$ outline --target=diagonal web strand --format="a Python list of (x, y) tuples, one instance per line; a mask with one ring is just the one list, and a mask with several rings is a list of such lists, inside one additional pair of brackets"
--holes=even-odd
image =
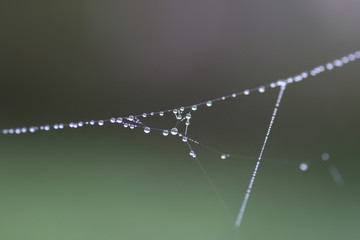
[(191, 155), (194, 159), (195, 157), (196, 162), (201, 170), (201, 171), (209, 184), (213, 191), (217, 197), (220, 203), (224, 209), (231, 219), (233, 219), (233, 215), (231, 214), (227, 205), (224, 200), (219, 193), (210, 177), (207, 173), (204, 167), (194, 152), (190, 144), (187, 141), (187, 144), (192, 154)]
[(271, 120), (266, 134), (265, 139), (263, 144), (254, 170), (248, 187), (244, 198), (242, 204), (235, 222), (235, 227), (240, 227), (243, 218), (247, 205), (248, 200), (250, 196), (252, 189), (257, 173), (266, 145), (270, 135), (271, 129), (277, 114), (278, 109), (280, 105), (281, 100), (286, 87), (286, 83), (285, 83), (281, 86), (280, 91), (273, 112)]

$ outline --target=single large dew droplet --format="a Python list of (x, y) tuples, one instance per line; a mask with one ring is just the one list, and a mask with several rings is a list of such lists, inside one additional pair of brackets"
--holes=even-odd
[(146, 133), (146, 134), (150, 133), (150, 127), (145, 127), (144, 129), (144, 133)]
[(187, 113), (186, 115), (186, 119), (191, 119), (191, 113)]
[(226, 154), (222, 154), (221, 157), (221, 159), (226, 159)]
[(127, 120), (132, 121), (134, 120), (134, 116), (131, 115), (127, 117)]
[(173, 135), (177, 135), (178, 133), (178, 129), (174, 127), (174, 128), (171, 129), (171, 134)]
[(191, 107), (192, 111), (196, 111), (197, 109), (197, 105), (194, 105)]
[(212, 101), (208, 101), (206, 104), (207, 107), (211, 107), (212, 105)]
[(302, 171), (306, 171), (308, 168), (308, 164), (306, 163), (301, 163), (299, 166), (300, 170)]
[(187, 142), (188, 140), (188, 139), (185, 135), (182, 139), (183, 142)]
[(169, 135), (169, 131), (167, 130), (163, 130), (162, 134), (164, 135), (162, 136), (168, 136)]

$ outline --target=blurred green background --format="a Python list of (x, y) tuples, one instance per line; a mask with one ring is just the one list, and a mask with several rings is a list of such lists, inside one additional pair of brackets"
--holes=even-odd
[[(184, 144), (178, 138), (161, 136), (157, 131), (146, 135), (140, 130), (130, 131), (119, 126), (89, 127), (79, 129), (0, 137), (0, 239), (72, 240), (129, 239), (360, 239), (359, 143), (360, 97), (359, 92), (360, 64), (356, 62), (296, 84), (289, 85), (285, 93), (240, 230), (235, 232), (233, 225), (263, 141), (279, 89), (214, 104), (212, 108), (200, 108), (193, 116), (189, 133), (191, 137), (222, 152), (238, 154), (246, 157), (221, 160), (220, 156), (200, 147), (193, 147), (234, 217), (229, 218)], [(360, 2), (351, 0), (279, 1), (186, 0), (118, 1), (113, 0), (93, 1), (10, 1), (2, 0), (0, 4), (1, 128), (106, 118), (167, 109), (195, 103), (261, 85), (298, 73), (360, 49)], [(335, 164), (346, 182), (343, 187), (337, 187), (328, 170), (328, 164)], [(297, 167), (302, 161), (312, 162), (308, 171), (302, 173)], [(157, 118), (151, 122), (157, 127), (170, 127), (173, 121), (160, 123)], [(320, 155), (325, 152), (330, 154), (330, 162), (323, 162)]]

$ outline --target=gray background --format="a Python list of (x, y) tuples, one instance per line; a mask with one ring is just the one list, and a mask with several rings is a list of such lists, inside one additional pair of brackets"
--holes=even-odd
[[(233, 221), (226, 214), (193, 159), (188, 156), (188, 149), (178, 138), (161, 136), (157, 131), (145, 136), (141, 130), (130, 131), (119, 126), (109, 126), (14, 136), (1, 136), (0, 167), (0, 239), (95, 239), (355, 239), (360, 237), (359, 156), (359, 63), (356, 62), (287, 87), (265, 154), (240, 231), (234, 234)], [(114, 1), (4, 1), (0, 2), (1, 128), (106, 118), (167, 109), (195, 103), (261, 85), (304, 71), (359, 49), (360, 2), (354, 0), (280, 1), (228, 1), (202, 0), (180, 1)], [(269, 89), (264, 93), (241, 97), (198, 110), (193, 116), (189, 134), (194, 138), (225, 153), (239, 154), (246, 157), (221, 160), (220, 156), (200, 147), (194, 148), (232, 213), (236, 215), (247, 186), (269, 122), (278, 91)], [(331, 163), (336, 165), (345, 180), (344, 187), (337, 187), (320, 157), (323, 152), (329, 152)], [(147, 122), (159, 127), (170, 127), (174, 120), (169, 116), (169, 121), (156, 118)], [(312, 164), (307, 172), (300, 172), (297, 165), (304, 160)]]

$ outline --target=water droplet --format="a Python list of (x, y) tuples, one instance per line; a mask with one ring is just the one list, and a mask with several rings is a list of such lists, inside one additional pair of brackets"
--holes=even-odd
[(95, 123), (94, 119), (93, 121), (92, 119), (90, 122), (90, 125), (94, 125)]
[(197, 105), (194, 105), (191, 107), (192, 111), (196, 111), (197, 109)]
[(291, 77), (290, 77), (285, 81), (288, 83), (292, 83), (293, 82), (293, 78)]
[(222, 96), (221, 99), (224, 100), (227, 98), (224, 96)]
[(194, 158), (196, 158), (196, 154), (192, 149), (189, 154), (191, 156)]
[(62, 129), (64, 128), (64, 124), (59, 124), (59, 128)]
[(111, 123), (115, 123), (116, 121), (116, 119), (115, 118), (111, 118), (110, 121)]
[(185, 123), (185, 125), (189, 126), (190, 124), (190, 120), (188, 119)]
[(50, 130), (50, 126), (48, 125), (47, 124), (44, 128), (45, 131), (49, 131)]
[(308, 168), (308, 164), (306, 163), (301, 163), (299, 166), (300, 170), (302, 171), (306, 171)]
[(184, 107), (180, 107), (180, 111), (182, 112), (186, 109)]
[(303, 72), (301, 75), (302, 78), (304, 79), (308, 77), (308, 73), (307, 72)]
[(146, 134), (150, 133), (150, 127), (145, 127), (144, 129), (144, 133), (146, 133)]
[(180, 114), (175, 117), (179, 120), (183, 119), (182, 118), (182, 114), (181, 116)]
[(23, 133), (26, 133), (27, 131), (27, 127), (26, 129), (25, 127), (21, 129), (22, 134)]
[(134, 116), (132, 115), (131, 115), (127, 117), (128, 122), (129, 121), (133, 121), (134, 120)]
[(163, 130), (162, 134), (164, 135), (162, 136), (168, 136), (169, 135), (169, 131), (167, 130)]
[(326, 64), (326, 68), (329, 70), (332, 70), (333, 69), (333, 65), (331, 63), (327, 63), (329, 64)]
[(237, 96), (236, 93), (233, 93), (232, 96), (234, 98)]
[(187, 142), (188, 140), (188, 139), (185, 135), (182, 139), (183, 142)]
[(21, 132), (20, 128), (16, 128), (18, 129), (15, 129), (15, 133), (18, 134), (22, 133)]
[(207, 107), (211, 107), (212, 105), (212, 101), (208, 101), (206, 104)]
[(78, 125), (80, 127), (84, 126), (83, 125), (83, 122), (79, 122)]
[(164, 112), (162, 110), (159, 114), (160, 116), (164, 116)]
[(130, 127), (130, 129), (134, 129), (135, 127), (135, 125), (131, 124)]
[(103, 126), (104, 125), (104, 121), (103, 120), (99, 120), (98, 123), (99, 126)]
[(245, 90), (244, 93), (245, 95), (249, 95), (250, 93), (250, 91), (249, 90)]
[(222, 154), (221, 157), (221, 159), (226, 159), (226, 154)]
[(261, 86), (263, 87), (259, 87), (258, 90), (260, 93), (264, 93), (265, 91), (265, 87)]
[(118, 123), (122, 123), (123, 119), (120, 117), (118, 117), (116, 121)]
[(30, 127), (29, 131), (32, 133), (35, 132), (35, 128), (34, 127)]
[(177, 109), (173, 109), (173, 113), (176, 114), (178, 113), (178, 110)]
[(144, 113), (143, 112), (142, 117), (146, 118), (148, 116), (146, 115), (148, 114)]
[(129, 126), (129, 124), (127, 123), (125, 123), (123, 124), (124, 128), (128, 128)]
[(8, 134), (8, 130), (6, 129), (5, 129), (1, 132), (5, 135)]
[(153, 115), (156, 113), (152, 112), (150, 114), (151, 116), (155, 116)]
[(174, 128), (171, 129), (171, 134), (173, 135), (177, 135), (178, 133), (178, 129), (174, 127)]
[(328, 153), (323, 153), (321, 156), (322, 160), (326, 161), (329, 160), (329, 156), (330, 157)]
[(187, 120), (191, 119), (191, 113), (187, 113), (186, 115), (186, 119), (189, 119)]
[(11, 135), (12, 133), (13, 135), (14, 131), (13, 129), (9, 129), (8, 131)]

